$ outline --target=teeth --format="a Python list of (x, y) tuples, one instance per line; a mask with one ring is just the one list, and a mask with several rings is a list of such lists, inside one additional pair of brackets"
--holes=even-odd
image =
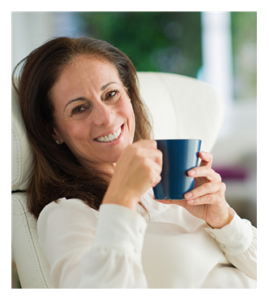
[(121, 126), (118, 130), (113, 133), (102, 137), (98, 139), (97, 140), (101, 142), (109, 142), (117, 139), (119, 136), (121, 132)]

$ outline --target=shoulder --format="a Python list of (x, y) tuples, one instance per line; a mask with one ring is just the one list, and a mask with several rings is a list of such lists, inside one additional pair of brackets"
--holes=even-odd
[(86, 251), (90, 246), (95, 234), (97, 218), (93, 209), (92, 209), (81, 200), (77, 199), (71, 199), (61, 198), (56, 201), (54, 201), (45, 206), (41, 212), (37, 221), (37, 230), (39, 243), (43, 252), (51, 267), (61, 271), (61, 268), (67, 268), (70, 263), (75, 268), (74, 261), (80, 257), (82, 252)]
[(44, 208), (41, 212), (39, 218), (45, 215), (47, 215), (53, 213), (72, 214), (72, 216), (74, 212), (79, 212), (83, 214), (87, 214), (88, 215), (89, 213), (93, 215), (98, 216), (98, 211), (96, 211), (85, 204), (85, 202), (79, 199), (73, 198), (72, 199), (60, 198), (59, 200), (53, 201), (44, 207)]
[(65, 226), (69, 227), (69, 224), (73, 223), (78, 223), (85, 222), (95, 226), (98, 216), (99, 212), (91, 208), (87, 205), (82, 200), (78, 199), (71, 199), (61, 198), (56, 201), (52, 201), (52, 202), (45, 206), (41, 212), (37, 221), (38, 228), (45, 226), (49, 224), (56, 224), (59, 226)]

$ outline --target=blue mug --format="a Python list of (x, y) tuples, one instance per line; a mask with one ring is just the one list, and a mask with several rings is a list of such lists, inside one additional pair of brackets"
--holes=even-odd
[(197, 167), (199, 158), (198, 156), (201, 146), (201, 140), (197, 139), (173, 139), (169, 140), (156, 140), (157, 144), (157, 148), (163, 153), (163, 166), (161, 175), (162, 179), (153, 189), (154, 191), (155, 199), (163, 199), (180, 200), (184, 199), (184, 194), (190, 191), (194, 188), (195, 178), (192, 178), (187, 175), (187, 171), (195, 167)]

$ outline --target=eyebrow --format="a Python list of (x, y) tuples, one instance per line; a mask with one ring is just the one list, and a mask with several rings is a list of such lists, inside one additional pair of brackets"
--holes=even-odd
[[(66, 107), (73, 102), (78, 101), (88, 100), (84, 97), (78, 97), (78, 98), (70, 100), (71, 101), (68, 101), (64, 108), (64, 112), (66, 108)], [(108, 86), (114, 83), (118, 84), (115, 82), (110, 82), (101, 87), (101, 91), (105, 90)]]
[(117, 84), (116, 82), (110, 82), (105, 85), (101, 87), (101, 89), (102, 91), (106, 89), (109, 85), (114, 83)]

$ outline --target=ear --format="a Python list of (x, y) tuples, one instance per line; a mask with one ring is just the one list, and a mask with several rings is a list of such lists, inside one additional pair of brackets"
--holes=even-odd
[(60, 142), (57, 144), (61, 144), (63, 143), (63, 139), (60, 134), (58, 130), (54, 128), (51, 135), (54, 141), (58, 140)]
[(50, 134), (53, 137), (51, 138), (55, 141), (58, 140), (61, 142), (58, 144), (62, 144), (63, 143), (63, 139), (60, 134), (60, 133), (57, 128), (54, 127), (53, 129), (52, 126), (47, 126), (47, 129)]

